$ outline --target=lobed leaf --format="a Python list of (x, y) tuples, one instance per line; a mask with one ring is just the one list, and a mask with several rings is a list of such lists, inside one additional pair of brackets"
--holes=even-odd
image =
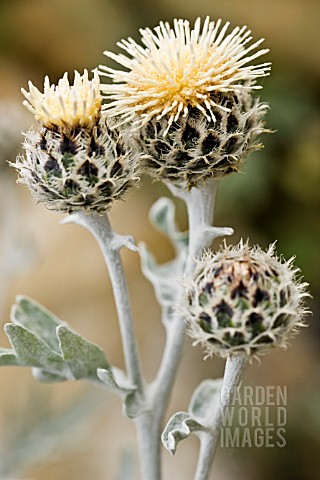
[(102, 368), (108, 370), (111, 368), (105, 357), (103, 351), (95, 344), (90, 342), (64, 325), (60, 325), (57, 329), (57, 335), (63, 358), (68, 365), (75, 379), (87, 378), (88, 379), (98, 379), (97, 374), (97, 369)]
[(198, 386), (193, 393), (189, 406), (188, 411), (196, 418), (200, 420), (204, 420), (209, 416), (207, 415), (212, 415), (213, 410), (215, 406), (219, 406), (220, 398), (220, 393), (223, 381), (222, 377), (221, 379), (207, 379), (201, 382)]
[(171, 417), (166, 426), (161, 437), (163, 445), (169, 450), (171, 454), (175, 454), (178, 443), (188, 437), (192, 432), (197, 431), (206, 431), (205, 427), (186, 412), (177, 412)]
[(73, 379), (72, 378), (71, 374), (68, 379), (67, 377), (62, 375), (53, 373), (47, 370), (40, 368), (33, 367), (32, 372), (33, 375), (36, 380), (43, 383), (54, 383), (63, 382), (69, 379)]
[(65, 363), (61, 355), (54, 351), (42, 340), (29, 330), (20, 325), (10, 324), (5, 324), (5, 331), (15, 352), (15, 354), (18, 359), (20, 365), (44, 368), (54, 373), (63, 373), (63, 375), (68, 377), (69, 373)]
[(97, 375), (97, 369), (111, 370), (111, 367), (107, 361), (103, 352), (99, 347), (71, 330), (52, 313), (44, 307), (28, 297), (19, 296), (11, 312), (12, 323), (5, 326), (5, 330), (13, 349), (0, 349), (0, 366), (18, 365), (32, 367), (35, 378), (43, 382), (53, 382), (64, 381), (68, 379), (90, 379), (96, 381), (100, 381)]
[(97, 375), (101, 382), (105, 384), (111, 389), (115, 390), (126, 395), (135, 391), (137, 387), (128, 383), (127, 378), (124, 372), (116, 367), (113, 367), (108, 369), (99, 368), (97, 370)]
[(54, 350), (59, 353), (59, 343), (56, 334), (56, 329), (60, 324), (64, 324), (55, 315), (37, 302), (26, 296), (19, 296), (15, 299), (17, 303), (11, 308), (11, 321), (16, 324), (19, 324), (31, 331), (47, 344)]
[(173, 201), (166, 197), (162, 197), (155, 202), (152, 206), (150, 210), (149, 215), (150, 220), (156, 228), (166, 235), (172, 242), (178, 251), (185, 248), (188, 244), (188, 232), (180, 232), (176, 225), (175, 220), (175, 205)]
[(206, 421), (209, 417), (214, 414), (214, 409), (219, 407), (220, 392), (223, 380), (224, 379), (207, 379), (202, 382), (195, 390), (193, 394), (188, 408), (188, 412), (180, 412), (176, 413), (171, 417), (166, 426), (161, 437), (163, 445), (173, 454), (175, 453), (178, 443), (188, 437), (191, 433), (195, 433), (203, 431), (207, 433)]
[(184, 269), (186, 258), (186, 250), (180, 252), (176, 259), (163, 265), (158, 265), (154, 257), (145, 244), (141, 243), (140, 248), (141, 268), (143, 273), (153, 286), (155, 290), (156, 297), (159, 303), (164, 306), (171, 306), (175, 301), (180, 290), (180, 286), (179, 281)]
[(145, 276), (153, 285), (157, 299), (162, 306), (171, 307), (176, 301), (177, 295), (179, 294), (180, 286), (178, 281), (183, 273), (186, 263), (188, 243), (188, 232), (180, 232), (177, 227), (175, 221), (175, 205), (169, 198), (163, 197), (154, 203), (150, 210), (149, 216), (151, 221), (155, 226), (159, 230), (167, 236), (175, 248), (176, 254), (175, 259), (164, 264), (158, 265), (153, 254), (149, 250), (145, 244), (139, 244), (142, 271)]
[(14, 352), (14, 350), (10, 349), (8, 349), (0, 348), (0, 366), (7, 366), (20, 365), (20, 364)]

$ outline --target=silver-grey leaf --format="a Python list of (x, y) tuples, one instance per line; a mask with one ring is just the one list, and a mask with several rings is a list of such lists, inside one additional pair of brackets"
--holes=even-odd
[(188, 232), (180, 232), (176, 225), (175, 220), (175, 206), (174, 202), (170, 199), (166, 197), (162, 197), (155, 202), (152, 206), (150, 210), (149, 215), (150, 220), (156, 228), (166, 235), (172, 242), (175, 247), (178, 251), (182, 249), (188, 245)]
[(20, 365), (35, 367), (44, 368), (53, 373), (60, 374), (68, 377), (68, 369), (61, 355), (54, 351), (41, 339), (32, 332), (20, 325), (10, 324), (5, 324), (5, 331), (14, 349), (17, 358), (18, 358)]
[(101, 382), (102, 382), (108, 387), (113, 390), (117, 390), (120, 393), (126, 395), (135, 391), (137, 387), (129, 384), (124, 372), (116, 367), (113, 367), (108, 370), (101, 368), (97, 368), (97, 375)]
[(64, 325), (60, 325), (57, 329), (57, 336), (59, 340), (60, 348), (64, 359), (67, 363), (75, 379), (79, 379), (84, 378), (96, 380), (98, 379), (97, 374), (97, 369), (100, 368), (109, 370), (110, 366), (106, 359), (103, 351), (95, 344), (87, 340), (80, 335), (71, 330)]
[(203, 425), (193, 418), (186, 412), (177, 412), (171, 417), (166, 426), (161, 437), (163, 444), (168, 451), (173, 455), (176, 451), (177, 446), (180, 441), (186, 439), (192, 432), (197, 431), (206, 431), (206, 429)]
[(201, 382), (198, 387), (194, 390), (189, 406), (188, 411), (192, 416), (200, 421), (204, 421), (208, 416), (213, 414), (214, 409), (219, 406), (220, 398), (220, 393), (223, 381), (222, 377), (221, 379), (207, 379)]
[(153, 286), (155, 290), (156, 297), (160, 304), (164, 306), (171, 306), (176, 300), (178, 294), (179, 296), (180, 288), (179, 281), (183, 272), (186, 260), (186, 249), (181, 251), (178, 255), (175, 260), (166, 263), (162, 265), (158, 265), (153, 255), (145, 244), (139, 244), (140, 249), (141, 267), (143, 273)]
[(31, 331), (40, 338), (58, 353), (60, 352), (58, 340), (56, 336), (56, 329), (58, 325), (63, 324), (55, 315), (40, 304), (27, 296), (18, 296), (16, 299), (16, 304), (12, 307), (11, 314), (11, 321), (16, 324), (19, 324)]
[(10, 349), (0, 348), (0, 366), (7, 366), (20, 365), (20, 364), (15, 354), (14, 350)]
[(32, 369), (32, 373), (35, 379), (40, 382), (47, 383), (54, 383), (63, 382), (67, 380), (68, 380), (68, 378), (62, 375), (55, 374), (48, 371), (44, 369), (33, 367)]

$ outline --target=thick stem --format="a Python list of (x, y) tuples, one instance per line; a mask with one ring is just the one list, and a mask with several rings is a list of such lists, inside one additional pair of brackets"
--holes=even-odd
[(113, 232), (107, 214), (101, 216), (95, 213), (89, 215), (85, 213), (81, 212), (72, 216), (72, 221), (80, 224), (88, 229), (93, 234), (97, 241), (103, 254), (108, 269), (111, 282), (117, 310), (122, 341), (126, 368), (128, 377), (132, 384), (137, 386), (138, 391), (142, 394), (143, 388), (143, 381), (141, 373), (140, 364), (133, 323), (131, 308), (127, 286), (119, 251), (119, 249), (127, 243), (125, 237), (119, 236)]
[(194, 480), (208, 480), (217, 448), (221, 430), (227, 409), (232, 404), (233, 394), (235, 393), (235, 389), (239, 386), (245, 370), (248, 361), (246, 356), (242, 356), (228, 357), (226, 364), (224, 378), (220, 396), (220, 403), (218, 409), (213, 405), (213, 414), (211, 419), (209, 419), (209, 432), (202, 432), (200, 436), (200, 451)]
[(199, 435), (200, 439), (200, 447), (197, 466), (195, 475), (194, 480), (205, 480), (209, 479), (210, 474), (216, 450), (219, 436), (215, 435), (210, 435), (206, 433), (202, 432), (202, 435)]
[(186, 202), (188, 211), (189, 231), (189, 254), (187, 270), (188, 274), (192, 269), (193, 263), (193, 259), (197, 257), (201, 254), (203, 249), (209, 246), (211, 242), (211, 238), (207, 238), (205, 234), (205, 229), (211, 226), (213, 222), (214, 209), (218, 183), (216, 180), (212, 180), (206, 182), (201, 190), (196, 189), (192, 189), (190, 193), (184, 193), (182, 197)]
[(150, 410), (139, 415), (135, 420), (137, 432), (139, 450), (140, 460), (141, 480), (161, 480), (161, 450), (160, 431), (158, 426), (154, 419), (154, 411)]

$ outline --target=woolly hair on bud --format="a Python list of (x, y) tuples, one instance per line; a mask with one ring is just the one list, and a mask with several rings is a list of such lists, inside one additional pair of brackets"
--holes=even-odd
[(190, 109), (186, 117), (181, 117), (168, 128), (168, 118), (164, 117), (160, 120), (155, 119), (150, 121), (135, 134), (133, 133), (136, 145), (142, 156), (141, 161), (146, 172), (155, 179), (178, 184), (189, 189), (194, 186), (198, 186), (209, 178), (219, 178), (241, 169), (244, 159), (248, 153), (261, 148), (261, 144), (256, 141), (259, 134), (265, 131), (262, 119), (267, 109), (266, 105), (254, 100), (249, 92), (244, 90), (237, 93), (215, 94), (215, 103), (220, 104), (224, 109), (214, 108), (215, 120), (210, 120), (196, 108)]
[(18, 157), (17, 162), (11, 165), (18, 170), (20, 175), (19, 182), (29, 187), (36, 202), (44, 203), (48, 209), (63, 212), (73, 212), (78, 210), (93, 211), (102, 213), (110, 208), (114, 200), (120, 198), (129, 187), (138, 182), (136, 157), (126, 146), (123, 136), (115, 129), (111, 129), (105, 117), (101, 117), (98, 123), (91, 128), (80, 127), (64, 129), (56, 127), (48, 128), (44, 126), (38, 131), (31, 130), (26, 133), (24, 145), (25, 155)]
[(216, 254), (209, 251), (196, 262), (196, 267), (192, 276), (186, 279), (186, 287), (181, 306), (185, 314), (189, 335), (197, 342), (204, 346), (208, 355), (215, 354), (222, 357), (243, 353), (253, 355), (266, 353), (272, 347), (285, 347), (290, 337), (304, 325), (303, 318), (306, 312), (303, 302), (304, 297), (309, 296), (306, 292), (307, 284), (300, 281), (296, 276), (299, 270), (293, 266), (293, 258), (286, 262), (276, 257), (273, 244), (266, 252), (257, 246), (250, 248), (248, 244), (241, 241), (238, 246), (221, 248)]

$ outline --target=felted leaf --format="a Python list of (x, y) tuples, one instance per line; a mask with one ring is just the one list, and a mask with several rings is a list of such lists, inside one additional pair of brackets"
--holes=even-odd
[(187, 256), (188, 240), (188, 233), (179, 231), (175, 222), (175, 205), (168, 197), (161, 198), (151, 207), (149, 215), (151, 221), (155, 226), (159, 230), (167, 236), (175, 248), (176, 254), (175, 259), (161, 265), (158, 265), (155, 258), (144, 243), (140, 244), (140, 255), (142, 272), (154, 287), (157, 299), (162, 306), (167, 307), (171, 307), (175, 302), (180, 289), (179, 280), (184, 270)]
[(37, 302), (26, 296), (18, 296), (16, 299), (16, 304), (12, 307), (11, 314), (11, 321), (16, 324), (19, 324), (31, 331), (40, 338), (58, 353), (60, 353), (58, 340), (56, 336), (56, 330), (57, 326), (63, 323), (51, 312)]
[(68, 328), (64, 325), (60, 325), (57, 329), (57, 336), (59, 340), (60, 348), (64, 359), (67, 363), (75, 379), (87, 378), (88, 379), (97, 379), (97, 369), (102, 368), (108, 370), (111, 368), (105, 357), (103, 351), (96, 345), (90, 342)]
[(164, 306), (171, 306), (175, 301), (180, 289), (179, 281), (184, 269), (186, 258), (186, 250), (181, 251), (178, 255), (175, 260), (166, 263), (162, 265), (158, 265), (154, 257), (145, 244), (141, 243), (139, 246), (140, 248), (141, 268), (143, 273), (153, 286), (155, 290), (156, 297), (160, 304)]
[(68, 380), (68, 378), (64, 376), (52, 373), (44, 369), (34, 367), (32, 370), (32, 373), (35, 379), (40, 382), (47, 383), (53, 383), (64, 382), (64, 381)]
[(33, 333), (21, 325), (9, 324), (5, 324), (5, 331), (14, 349), (16, 357), (17, 357), (20, 365), (44, 368), (53, 373), (62, 374), (68, 377), (68, 369), (61, 355), (52, 350), (47, 344)]
[(101, 368), (97, 368), (97, 375), (99, 379), (111, 389), (116, 390), (126, 395), (135, 391), (137, 386), (133, 385), (130, 385), (127, 380), (125, 373), (121, 370), (116, 368), (117, 367), (113, 367), (108, 370)]
[(155, 202), (152, 206), (149, 213), (149, 217), (151, 221), (155, 226), (159, 230), (167, 236), (172, 242), (175, 247), (179, 250), (187, 246), (188, 244), (188, 232), (180, 232), (177, 227), (175, 221), (175, 206), (173, 201), (166, 197), (162, 197)]
[(124, 400), (122, 411), (123, 414), (129, 418), (135, 418), (142, 414), (143, 412), (147, 411), (148, 408), (146, 404), (141, 397), (138, 392), (134, 392), (127, 394)]
[(97, 374), (98, 378), (112, 390), (117, 391), (122, 396), (123, 400), (123, 404), (122, 413), (126, 416), (130, 418), (135, 418), (147, 409), (146, 408), (145, 403), (137, 391), (137, 386), (129, 384), (125, 374), (122, 370), (113, 367), (108, 370), (97, 368)]
[(220, 392), (222, 385), (223, 379), (206, 379), (197, 387), (193, 393), (189, 406), (188, 411), (192, 416), (200, 421), (205, 419), (212, 414), (214, 407), (219, 405), (220, 397)]
[[(100, 368), (106, 371), (111, 371), (111, 367), (107, 361), (103, 352), (99, 347), (71, 330), (53, 314), (32, 299), (24, 296), (19, 296), (11, 314), (14, 323), (5, 325), (5, 330), (14, 349), (0, 349), (0, 366), (9, 365), (31, 366), (36, 379), (42, 382), (55, 382), (78, 379), (89, 379), (103, 383), (97, 375), (97, 369)], [(128, 388), (127, 392), (132, 393), (134, 387)], [(119, 374), (119, 378), (123, 378), (123, 386), (126, 379)], [(118, 373), (118, 368), (113, 370)]]
[(197, 431), (206, 431), (206, 428), (193, 418), (186, 412), (177, 412), (171, 417), (166, 426), (161, 437), (163, 445), (167, 448), (171, 454), (175, 454), (178, 443), (188, 437), (192, 432)]
[(19, 365), (19, 362), (14, 352), (14, 350), (1, 348), (0, 351), (0, 366), (8, 366)]
[(202, 382), (195, 390), (193, 394), (188, 408), (188, 412), (179, 412), (173, 415), (168, 422), (161, 437), (164, 445), (173, 455), (175, 453), (178, 443), (188, 437), (192, 432), (209, 431), (205, 425), (207, 417), (214, 414), (214, 408), (219, 407), (220, 393), (223, 379), (207, 379)]
[(204, 226), (201, 230), (202, 231), (197, 232), (199, 236), (201, 236), (203, 244), (207, 246), (210, 246), (213, 241), (217, 238), (219, 237), (233, 235), (234, 231), (231, 227), (226, 227)]

